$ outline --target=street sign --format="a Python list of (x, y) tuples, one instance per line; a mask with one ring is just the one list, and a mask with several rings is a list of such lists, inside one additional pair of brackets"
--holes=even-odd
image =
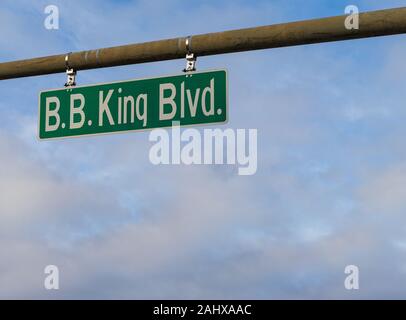
[(39, 96), (39, 139), (46, 139), (90, 135), (168, 127), (172, 126), (172, 121), (179, 121), (181, 126), (190, 125), (222, 123), (226, 122), (228, 110), (227, 74), (225, 70), (203, 72), (196, 72), (157, 78), (134, 80), (85, 86), (72, 87), (41, 92)]

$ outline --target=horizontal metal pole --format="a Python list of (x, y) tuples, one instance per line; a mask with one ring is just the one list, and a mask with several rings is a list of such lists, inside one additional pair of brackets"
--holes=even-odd
[[(283, 47), (346, 40), (400, 34), (406, 33), (406, 7), (362, 13), (359, 16), (359, 29), (348, 30), (345, 26), (346, 15), (334, 17), (280, 24), (236, 30), (191, 36), (191, 51), (198, 56), (203, 56), (262, 49)], [(187, 52), (186, 45), (187, 36), (178, 38), (128, 45), (71, 53), (69, 57), (69, 66), (77, 70), (82, 70), (159, 61), (184, 58)], [(66, 68), (65, 60), (66, 54), (16, 61), (0, 63), (0, 80), (64, 72)]]

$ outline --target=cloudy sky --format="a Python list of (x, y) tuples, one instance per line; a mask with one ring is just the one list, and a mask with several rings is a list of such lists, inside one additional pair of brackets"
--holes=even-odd
[[(66, 80), (64, 74), (0, 81), (0, 298), (70, 298), (179, 299), (206, 298), (237, 299), (406, 298), (406, 89), (406, 37), (390, 37), (207, 57), (198, 60), (198, 70), (227, 68), (229, 72), (230, 120), (224, 128), (258, 128), (258, 172), (252, 176), (238, 176), (238, 166), (154, 166), (149, 162), (149, 132), (40, 142), (37, 138), (38, 91), (62, 87)], [(195, 1), (166, 0), (118, 1), (2, 0), (0, 4), (0, 61), (6, 61), (203, 33), (343, 14), (345, 6), (355, 4), (363, 11), (404, 6), (406, 1), (386, 0), (335, 1), (329, 0)], [(89, 84), (178, 73), (184, 68), (184, 60), (78, 72), (78, 84)], [(52, 264), (60, 268), (60, 290), (50, 291), (44, 289), (44, 267)], [(344, 286), (346, 265), (358, 265), (360, 272), (360, 291), (347, 291)], [(51, 31), (44, 28), (45, 6), (58, 5), (60, 14), (60, 29)]]

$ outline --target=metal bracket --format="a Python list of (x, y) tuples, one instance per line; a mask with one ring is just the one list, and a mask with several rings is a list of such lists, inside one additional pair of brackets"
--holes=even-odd
[(187, 54), (186, 55), (186, 68), (182, 71), (185, 72), (191, 72), (196, 71), (196, 64), (197, 58), (193, 52), (192, 51), (192, 37), (190, 36), (188, 36), (185, 42)]
[(65, 57), (66, 75), (67, 73), (67, 81), (64, 86), (67, 87), (77, 86), (76, 85), (76, 74), (77, 74), (76, 70), (75, 70), (69, 66), (69, 57), (70, 53), (68, 53)]

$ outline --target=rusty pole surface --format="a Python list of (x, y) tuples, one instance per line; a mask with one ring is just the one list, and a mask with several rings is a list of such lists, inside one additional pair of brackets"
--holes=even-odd
[[(191, 41), (191, 51), (197, 56), (204, 56), (262, 49), (275, 48), (338, 41), (374, 37), (406, 33), (406, 7), (362, 13), (359, 16), (359, 29), (348, 30), (345, 26), (347, 15), (266, 26), (220, 32), (156, 41), (71, 53), (69, 55), (69, 66), (77, 70), (82, 70), (159, 61), (184, 58), (187, 52), (186, 43), (188, 37)], [(66, 72), (65, 54), (8, 62), (0, 63), (0, 80), (57, 73)]]

